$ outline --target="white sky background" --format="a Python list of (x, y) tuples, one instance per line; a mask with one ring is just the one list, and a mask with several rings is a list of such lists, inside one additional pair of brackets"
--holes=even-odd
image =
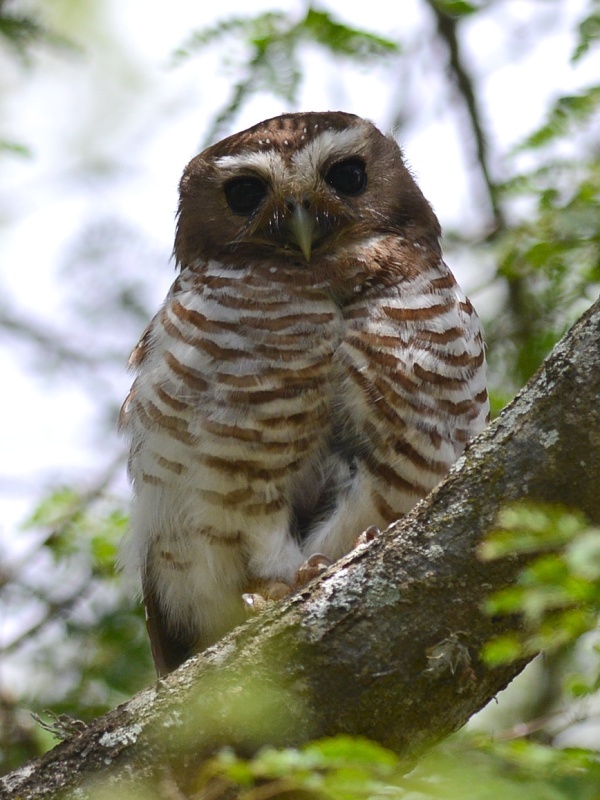
[[(80, 281), (69, 296), (64, 258), (76, 245), (83, 223), (112, 217), (145, 234), (153, 250), (147, 273), (140, 276), (149, 306), (157, 307), (175, 276), (170, 261), (177, 201), (176, 187), (184, 164), (197, 152), (212, 116), (223, 105), (236, 73), (222, 69), (223, 53), (216, 50), (170, 67), (172, 53), (194, 31), (234, 13), (249, 14), (265, 9), (305, 10), (304, 2), (222, 0), (218, 4), (171, 0), (166, 5), (141, 0), (79, 0), (86, 23), (68, 21), (78, 4), (67, 0), (46, 0), (49, 25), (81, 45), (81, 54), (37, 48), (32, 70), (24, 70), (0, 51), (0, 138), (17, 140), (31, 149), (32, 158), (2, 157), (0, 183), (0, 300), (54, 330), (66, 332), (72, 325), (76, 342), (112, 337), (123, 353), (123, 370), (111, 370), (97, 377), (102, 388), (80, 383), (77, 372), (59, 379), (31, 357), (30, 349), (9, 337), (1, 350), (3, 429), (0, 431), (0, 559), (27, 547), (28, 539), (17, 527), (50, 485), (91, 482), (124, 446), (106, 425), (98, 435), (98, 396), (122, 399), (131, 380), (124, 367), (138, 331), (102, 330), (102, 319), (74, 323), (68, 307), (75, 291), (93, 294), (94, 287)], [(406, 116), (402, 146), (424, 192), (445, 226), (477, 231), (482, 194), (466, 155), (439, 73), (426, 69), (433, 55), (426, 46), (433, 23), (417, 0), (394, 5), (393, 20), (402, 20), (402, 29), (388, 28), (390, 0), (332, 0), (318, 4), (344, 21), (407, 42), (414, 66), (406, 84), (393, 65), (389, 70), (335, 66), (308, 48), (302, 101), (296, 109), (285, 109), (280, 101), (263, 95), (242, 111), (236, 130), (286, 110), (341, 108), (370, 118), (385, 130), (399, 106)], [(591, 58), (569, 68), (574, 24), (583, 17), (586, 0), (505, 0), (464, 28), (470, 66), (482, 89), (481, 98), (497, 170), (502, 170), (501, 154), (540, 124), (553, 98), (599, 79)], [(467, 291), (476, 289), (486, 278), (461, 265), (451, 264)]]

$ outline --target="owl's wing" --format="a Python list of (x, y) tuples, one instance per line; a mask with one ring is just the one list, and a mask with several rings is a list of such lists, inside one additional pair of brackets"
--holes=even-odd
[[(152, 654), (158, 676), (162, 677), (177, 668), (192, 654), (192, 646), (182, 637), (178, 637), (167, 624), (164, 614), (157, 599), (155, 590), (145, 570), (143, 570), (142, 583), (142, 589), (147, 631), (149, 636)], [(139, 370), (147, 359), (149, 354), (151, 338), (156, 325), (157, 314), (144, 331), (139, 341), (132, 352), (128, 364), (129, 369)], [(137, 380), (133, 386), (122, 407), (119, 420), (119, 427), (124, 430), (127, 426), (131, 403), (135, 397), (137, 390)]]

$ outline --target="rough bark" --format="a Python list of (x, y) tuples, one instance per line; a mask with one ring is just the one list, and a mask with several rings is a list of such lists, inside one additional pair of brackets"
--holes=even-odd
[(477, 546), (505, 504), (522, 498), (559, 503), (582, 509), (594, 523), (600, 522), (600, 301), (565, 336), (526, 388), (464, 455), (445, 481), (407, 517), (367, 545), (360, 546), (311, 585), (260, 615), (162, 681), (149, 688), (36, 761), (0, 781), (0, 796), (8, 798), (88, 797), (96, 787), (129, 786), (130, 780), (155, 782), (168, 772), (183, 786), (209, 754), (226, 743), (248, 754), (264, 743), (299, 744), (311, 738), (343, 732), (371, 737), (412, 759), (427, 746), (457, 728), (508, 684), (525, 664), (489, 668), (479, 660), (480, 647), (493, 635), (519, 627), (518, 618), (489, 618), (481, 609), (485, 596), (513, 580), (520, 565), (515, 557), (485, 564), (477, 558)]

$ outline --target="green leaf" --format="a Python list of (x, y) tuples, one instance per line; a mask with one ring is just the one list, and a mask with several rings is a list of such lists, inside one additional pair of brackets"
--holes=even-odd
[(80, 508), (80, 496), (74, 489), (66, 487), (56, 490), (47, 497), (43, 499), (34, 512), (24, 523), (24, 529), (30, 529), (36, 527), (53, 527), (62, 523), (66, 520), (71, 518), (74, 512)]
[(503, 614), (505, 615), (522, 612), (523, 608), (524, 589), (522, 587), (515, 585), (503, 589), (496, 592), (487, 599), (484, 605), (486, 613), (491, 616)]
[(441, 11), (453, 17), (464, 17), (475, 13), (480, 10), (475, 4), (467, 2), (464, 0), (436, 0), (436, 4)]
[(505, 507), (498, 514), (497, 527), (487, 535), (485, 541), (479, 546), (478, 555), (483, 560), (493, 560), (508, 555), (533, 553), (548, 549), (555, 549), (570, 542), (576, 534), (588, 527), (582, 514), (550, 505), (520, 502)]
[(585, 55), (586, 55), (593, 44), (597, 44), (600, 39), (600, 12), (595, 11), (582, 21), (579, 27), (579, 41), (571, 59), (572, 63), (576, 63)]
[(338, 736), (331, 738), (319, 740), (305, 747), (305, 752), (310, 755), (318, 755), (322, 760), (323, 764), (331, 764), (376, 765), (385, 769), (395, 768), (398, 764), (398, 757), (391, 751), (369, 740), (358, 737)]
[(32, 17), (23, 15), (9, 14), (2, 10), (0, 5), (0, 37), (3, 37), (20, 55), (24, 55), (28, 47), (33, 43), (46, 37), (46, 30)]
[(516, 635), (506, 635), (494, 638), (485, 644), (482, 650), (482, 657), (487, 664), (492, 667), (501, 665), (511, 663), (525, 655), (523, 644)]
[(531, 149), (537, 149), (547, 144), (560, 136), (566, 135), (575, 123), (580, 128), (589, 120), (590, 120), (600, 104), (600, 86), (590, 86), (584, 93), (576, 95), (569, 95), (561, 97), (557, 100), (546, 123), (531, 135), (519, 146), (518, 150)]
[(573, 574), (593, 583), (600, 596), (600, 528), (591, 528), (585, 532), (581, 533), (578, 537), (567, 545), (565, 552), (568, 567)]
[(29, 148), (21, 143), (7, 140), (0, 140), (0, 152), (5, 152), (24, 158), (31, 158), (33, 154)]
[(351, 27), (336, 21), (331, 14), (309, 7), (306, 17), (298, 26), (299, 31), (303, 33), (307, 40), (321, 44), (333, 54), (348, 56), (363, 60), (373, 58), (379, 58), (387, 54), (396, 54), (400, 50), (398, 43), (392, 40)]
[(590, 694), (594, 691), (594, 687), (590, 683), (582, 674), (574, 673), (567, 676), (564, 682), (564, 687), (573, 697), (577, 698), (585, 696)]
[(4, 3), (0, 3), (0, 36), (12, 49), (25, 65), (29, 63), (31, 50), (35, 44), (43, 44), (54, 48), (75, 51), (74, 43), (51, 31), (43, 25), (31, 14), (16, 13), (4, 11)]

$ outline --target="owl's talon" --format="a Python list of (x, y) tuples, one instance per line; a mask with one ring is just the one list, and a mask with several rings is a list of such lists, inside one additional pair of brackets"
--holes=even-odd
[(261, 594), (245, 593), (242, 595), (242, 599), (246, 613), (250, 616), (258, 615), (268, 607), (269, 603)]
[(251, 615), (256, 615), (267, 609), (269, 605), (285, 597), (291, 593), (292, 587), (285, 583), (277, 581), (264, 581), (254, 584), (257, 591), (253, 592), (243, 593), (242, 598), (247, 613)]
[(330, 559), (321, 553), (315, 553), (300, 566), (297, 573), (295, 583), (295, 587), (303, 586), (311, 580), (324, 572), (332, 563)]
[(355, 547), (372, 541), (377, 538), (381, 535), (381, 531), (376, 525), (371, 525), (364, 531), (360, 534), (355, 543)]

